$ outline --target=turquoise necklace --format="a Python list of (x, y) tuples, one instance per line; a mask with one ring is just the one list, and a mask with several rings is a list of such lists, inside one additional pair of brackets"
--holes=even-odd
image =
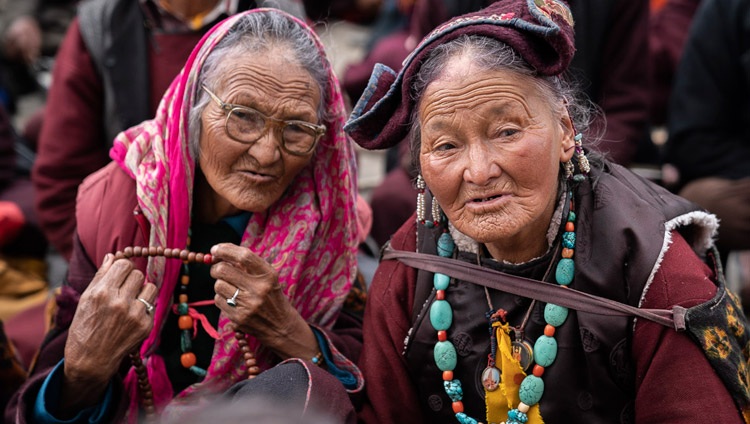
[[(450, 276), (440, 273), (434, 273), (433, 284), (436, 294), (429, 312), (431, 324), (437, 332), (437, 341), (434, 348), (434, 359), (437, 366), (442, 372), (444, 388), (452, 403), (452, 408), (458, 422), (462, 424), (481, 424), (481, 422), (464, 413), (462, 384), (460, 380), (454, 377), (454, 370), (457, 364), (457, 351), (448, 337), (447, 331), (452, 324), (453, 314), (451, 306), (445, 298), (445, 292), (450, 283)], [(557, 353), (557, 343), (554, 337), (556, 329), (565, 322), (569, 309), (549, 302), (545, 307), (544, 316), (546, 323), (543, 334), (536, 341), (533, 348), (533, 359), (535, 364), (530, 375), (526, 375), (520, 385), (519, 392), (520, 403), (508, 412), (507, 421), (503, 424), (523, 424), (528, 422), (528, 410), (539, 402), (544, 392), (544, 384), (542, 377), (544, 370), (555, 361)], [(575, 270), (573, 258), (576, 240), (575, 227), (576, 217), (572, 192), (569, 192), (570, 207), (562, 236), (561, 258), (557, 265), (555, 275), (556, 282), (562, 286), (567, 287), (572, 283)], [(438, 239), (437, 248), (438, 255), (442, 257), (452, 257), (455, 249), (455, 244), (446, 227)]]

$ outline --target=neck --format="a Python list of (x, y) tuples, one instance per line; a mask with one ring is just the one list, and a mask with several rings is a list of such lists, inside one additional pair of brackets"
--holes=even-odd
[(198, 167), (196, 169), (193, 198), (193, 215), (197, 222), (213, 224), (228, 216), (235, 215), (241, 211), (215, 192)]

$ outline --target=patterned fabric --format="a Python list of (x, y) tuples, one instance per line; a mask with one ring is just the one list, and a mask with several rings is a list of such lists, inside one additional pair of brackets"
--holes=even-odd
[(712, 300), (688, 309), (686, 313), (686, 323), (691, 336), (698, 342), (703, 349), (709, 361), (731, 393), (736, 403), (742, 412), (746, 423), (750, 423), (750, 324), (742, 309), (740, 299), (731, 291), (726, 289), (724, 280), (723, 272), (718, 272), (720, 285)]
[[(345, 113), (338, 81), (326, 59), (321, 65), (327, 69), (329, 77), (327, 113), (334, 118), (324, 123), (329, 130), (320, 142), (310, 163), (296, 178), (282, 197), (266, 213), (255, 213), (247, 224), (241, 243), (271, 263), (279, 273), (279, 281), (291, 302), (308, 322), (330, 330), (356, 276), (356, 254), (358, 235), (356, 219), (356, 169), (353, 145), (343, 132)], [(188, 148), (188, 115), (196, 94), (199, 73), (206, 58), (239, 18), (249, 13), (280, 13), (307, 29), (325, 58), (323, 47), (310, 28), (296, 18), (274, 9), (256, 9), (226, 19), (208, 32), (194, 49), (181, 73), (175, 79), (163, 97), (155, 118), (119, 134), (109, 155), (136, 181), (139, 205), (151, 226), (149, 245), (182, 248), (186, 246), (191, 213), (195, 161)], [(153, 388), (157, 410), (163, 409), (173, 398), (162, 358), (154, 353), (159, 343), (161, 326), (170, 310), (172, 293), (177, 285), (180, 263), (162, 258), (149, 258), (146, 278), (159, 287), (155, 316), (156, 326), (141, 348)], [(194, 402), (193, 394), (205, 391), (214, 392), (228, 387), (243, 375), (244, 367), (241, 352), (228, 326), (231, 322), (222, 315), (219, 322), (220, 337), (216, 342), (212, 363), (204, 381), (181, 392), (176, 398), (181, 403)], [(132, 368), (126, 382), (132, 401), (130, 412), (137, 411), (137, 381)], [(257, 348), (257, 341), (250, 340), (251, 348)]]

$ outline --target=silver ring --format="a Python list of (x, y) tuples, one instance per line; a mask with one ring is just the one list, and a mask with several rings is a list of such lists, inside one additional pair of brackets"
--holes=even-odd
[(136, 300), (141, 302), (145, 305), (146, 309), (146, 313), (149, 315), (151, 315), (155, 308), (153, 304), (142, 298), (137, 298)]
[(236, 307), (237, 305), (236, 299), (240, 291), (240, 290), (238, 287), (235, 292), (231, 298), (227, 298), (226, 301), (228, 305), (232, 307)]

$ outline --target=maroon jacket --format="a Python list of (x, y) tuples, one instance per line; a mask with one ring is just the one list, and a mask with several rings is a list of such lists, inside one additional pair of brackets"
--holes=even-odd
[[(65, 284), (57, 300), (58, 310), (55, 317), (53, 327), (46, 337), (28, 381), (14, 397), (5, 412), (7, 422), (30, 423), (34, 403), (42, 383), (54, 366), (63, 358), (67, 332), (76, 310), (78, 299), (93, 278), (107, 253), (112, 253), (130, 246), (145, 246), (149, 229), (146, 218), (139, 214), (134, 182), (114, 161), (88, 178), (82, 184), (78, 195), (77, 210), (77, 234)], [(356, 362), (361, 348), (361, 322), (348, 314), (341, 314), (333, 330), (325, 332), (334, 347), (344, 357)], [(122, 416), (127, 405), (127, 395), (123, 392), (122, 378), (131, 365), (127, 359), (114, 381), (117, 416)], [(135, 266), (145, 273), (146, 263), (145, 258), (134, 258)]]
[[(548, 424), (574, 421), (590, 423), (612, 422), (659, 423), (677, 424), (700, 421), (709, 407), (713, 421), (725, 423), (743, 423), (730, 394), (710, 364), (701, 348), (686, 334), (640, 318), (633, 329), (632, 321), (618, 317), (579, 313), (571, 310), (567, 320), (555, 333), (560, 348), (556, 361), (544, 372), (545, 392), (540, 404), (542, 416)], [(360, 416), (363, 423), (429, 423), (456, 422), (433, 359), (434, 331), (429, 324), (412, 323), (412, 307), (424, 302), (416, 301), (417, 271), (394, 260), (382, 261), (374, 277), (365, 314), (363, 350), (359, 365), (366, 379), (366, 400)], [(581, 187), (577, 201), (576, 279), (571, 287), (626, 303), (637, 305), (663, 242), (665, 219), (653, 219), (663, 205), (679, 203), (665, 191), (654, 189), (649, 193), (632, 177), (627, 177), (619, 167), (614, 167), (624, 183), (614, 183), (604, 174), (595, 195)], [(488, 309), (484, 292), (475, 285), (458, 281), (446, 291), (446, 299), (453, 302), (454, 320), (448, 332), (458, 351), (458, 365), (453, 373), (462, 380), (466, 412), (478, 420), (483, 418), (483, 394), (473, 389), (478, 379), (460, 378), (478, 373), (486, 366), (489, 341), (484, 313)], [(710, 299), (716, 291), (714, 271), (700, 259), (677, 231), (672, 231), (672, 240), (640, 306), (644, 308), (671, 309), (674, 304), (689, 307)], [(413, 216), (391, 239), (393, 249), (416, 251), (416, 227)], [(545, 322), (533, 314), (526, 329), (531, 341), (541, 334)], [(509, 318), (522, 299), (510, 297)], [(670, 206), (682, 217), (690, 209)], [(655, 207), (649, 202), (634, 200), (634, 196), (651, 199)], [(465, 323), (472, 320), (479, 324), (469, 328)], [(667, 219), (674, 215), (664, 212)]]

